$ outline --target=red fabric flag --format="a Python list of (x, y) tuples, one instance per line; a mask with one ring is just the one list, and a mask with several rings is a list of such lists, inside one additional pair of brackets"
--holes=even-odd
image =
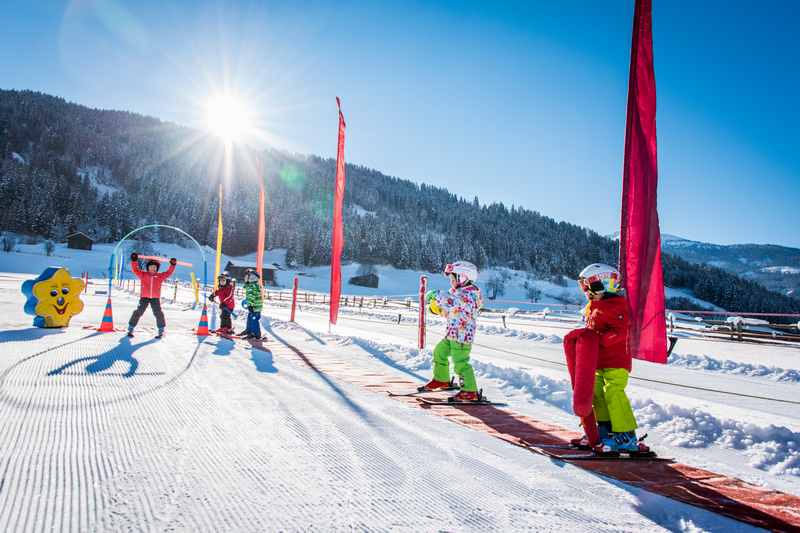
[(652, 0), (636, 0), (634, 15), (625, 143), (620, 248), (620, 266), (631, 314), (631, 328), (629, 338), (629, 348), (634, 358), (666, 364), (667, 357), (664, 293), (659, 225), (657, 206), (656, 91), (653, 61), (652, 36)]
[(345, 129), (346, 125), (341, 109), (340, 97), (336, 97), (339, 114), (338, 141), (333, 213), (331, 268), (330, 299), (330, 316), (329, 320), (332, 325), (337, 323), (340, 296), (341, 292), (341, 256), (344, 244), (343, 219), (342, 215), (345, 186), (345, 162), (344, 157)]
[(259, 279), (259, 285), (263, 290), (263, 262), (265, 243), (265, 193), (263, 181), (263, 171), (260, 157), (257, 163), (257, 170), (260, 189), (259, 192), (259, 214), (258, 237), (256, 257)]

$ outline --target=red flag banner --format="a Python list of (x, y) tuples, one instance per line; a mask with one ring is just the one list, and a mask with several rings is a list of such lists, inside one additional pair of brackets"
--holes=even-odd
[(259, 285), (263, 290), (263, 262), (265, 243), (265, 194), (263, 178), (263, 171), (261, 159), (259, 157), (257, 164), (257, 169), (259, 185), (259, 213), (258, 238), (256, 256), (256, 261), (259, 278)]
[(629, 338), (629, 348), (634, 358), (666, 364), (667, 355), (664, 293), (657, 200), (656, 90), (654, 73), (652, 39), (652, 0), (635, 0), (625, 142), (620, 248), (620, 266), (631, 315), (631, 328)]
[(332, 325), (337, 323), (338, 314), (341, 291), (341, 256), (344, 245), (343, 216), (342, 216), (345, 187), (345, 167), (344, 152), (346, 124), (341, 109), (340, 97), (336, 97), (337, 106), (339, 114), (337, 157), (333, 209), (331, 269), (330, 296), (330, 316), (329, 320)]

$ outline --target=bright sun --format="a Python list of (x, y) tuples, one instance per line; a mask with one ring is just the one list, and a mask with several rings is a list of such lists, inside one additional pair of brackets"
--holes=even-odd
[(249, 115), (243, 103), (233, 95), (226, 93), (222, 93), (212, 96), (208, 101), (206, 107), (206, 123), (209, 130), (223, 139), (226, 143), (240, 141), (252, 130)]

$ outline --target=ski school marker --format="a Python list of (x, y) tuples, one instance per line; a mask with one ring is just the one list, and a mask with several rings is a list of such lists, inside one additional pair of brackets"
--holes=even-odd
[(418, 347), (421, 351), (425, 347), (426, 335), (426, 312), (425, 297), (427, 290), (427, 277), (423, 275), (420, 276), (419, 297), (419, 313), (418, 322), (419, 326), (418, 335)]

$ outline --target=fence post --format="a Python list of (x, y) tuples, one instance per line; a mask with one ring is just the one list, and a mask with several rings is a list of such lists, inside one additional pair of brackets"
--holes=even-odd
[(419, 295), (419, 318), (418, 347), (421, 351), (425, 346), (425, 337), (426, 327), (425, 318), (426, 316), (425, 295), (427, 291), (427, 277), (423, 275), (424, 276), (420, 276)]
[(293, 282), (293, 291), (291, 311), (290, 321), (295, 322), (296, 311), (297, 299), (298, 288), (299, 284), (299, 280), (298, 276), (295, 276)]

